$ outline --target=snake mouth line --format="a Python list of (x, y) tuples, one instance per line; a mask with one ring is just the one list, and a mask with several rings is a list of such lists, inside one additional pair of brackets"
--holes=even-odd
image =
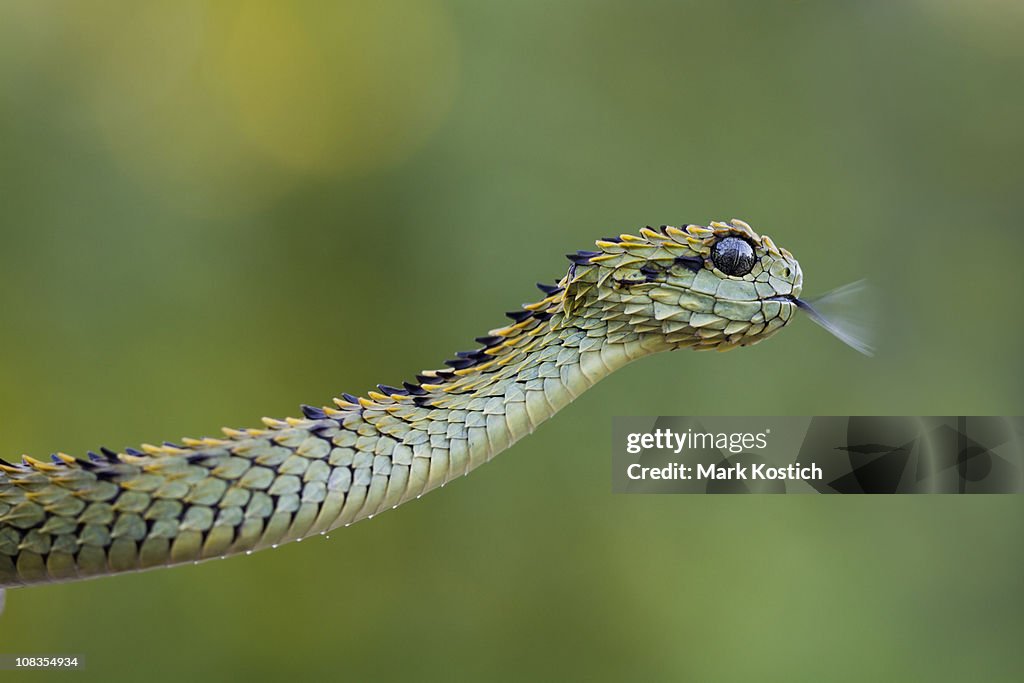
[[(808, 302), (790, 294), (784, 295), (776, 295), (768, 297), (755, 299), (752, 301), (776, 301), (795, 305), (802, 309), (810, 311), (813, 310)], [(665, 283), (659, 283), (662, 287), (682, 292), (691, 293), (690, 289)], [(717, 299), (723, 301), (742, 304), (752, 302), (748, 299)], [(651, 285), (659, 284), (651, 282), (642, 284)]]

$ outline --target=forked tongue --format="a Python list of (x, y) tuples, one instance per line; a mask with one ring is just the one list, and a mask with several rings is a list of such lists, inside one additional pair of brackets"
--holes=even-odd
[(795, 299), (797, 306), (802, 310), (816, 323), (848, 346), (867, 356), (874, 356), (872, 323), (869, 317), (870, 307), (862, 303), (867, 289), (866, 280), (859, 280), (810, 299)]

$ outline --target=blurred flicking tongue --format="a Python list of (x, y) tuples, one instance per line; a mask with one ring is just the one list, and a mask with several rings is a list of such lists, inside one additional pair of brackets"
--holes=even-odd
[(871, 343), (874, 337), (873, 326), (870, 316), (871, 308), (865, 301), (868, 288), (865, 280), (859, 280), (810, 299), (795, 299), (797, 306), (802, 310), (816, 323), (848, 346), (867, 356), (874, 356), (874, 349)]

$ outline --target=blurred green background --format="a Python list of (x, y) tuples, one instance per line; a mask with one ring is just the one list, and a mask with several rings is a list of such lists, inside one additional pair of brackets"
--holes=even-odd
[(439, 493), (332, 536), (224, 562), (11, 592), (0, 625), (2, 652), (85, 654), (78, 680), (216, 678), (258, 680), (1019, 680), (1024, 662), (1024, 506), (1020, 497), (787, 497), (613, 496), (610, 492), (610, 418), (622, 414), (1024, 414), (1021, 305), (1024, 196), (1024, 4), (1012, 0), (889, 2), (250, 2), (3, 2), (0, 8), (0, 404), (4, 458), (173, 439), (297, 412), (297, 405), (410, 378), (504, 321), (501, 313), (537, 296), (531, 283), (564, 274), (564, 253), (640, 225), (743, 218), (798, 255), (810, 295), (867, 276), (880, 292), (881, 354), (866, 360), (802, 319), (767, 344), (732, 354), (671, 354), (645, 360), (605, 381), (510, 453)]

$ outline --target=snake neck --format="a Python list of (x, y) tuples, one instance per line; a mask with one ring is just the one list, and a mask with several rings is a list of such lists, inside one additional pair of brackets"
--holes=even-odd
[(323, 409), (322, 416), (337, 421), (342, 431), (333, 436), (332, 460), (355, 467), (351, 487), (366, 487), (355, 492), (365, 501), (340, 512), (333, 526), (354, 522), (395, 506), (464, 475), (514, 444), (602, 379), (633, 360), (666, 349), (658, 335), (631, 334), (612, 339), (607, 315), (599, 314), (595, 302), (585, 298), (569, 306), (562, 286), (543, 300), (508, 314), (514, 323), (478, 338), (484, 348), (457, 354), (446, 370), (427, 371), (417, 376), (418, 384), (406, 383), (403, 389), (381, 385), (366, 397), (345, 396), (336, 402), (339, 410)]

